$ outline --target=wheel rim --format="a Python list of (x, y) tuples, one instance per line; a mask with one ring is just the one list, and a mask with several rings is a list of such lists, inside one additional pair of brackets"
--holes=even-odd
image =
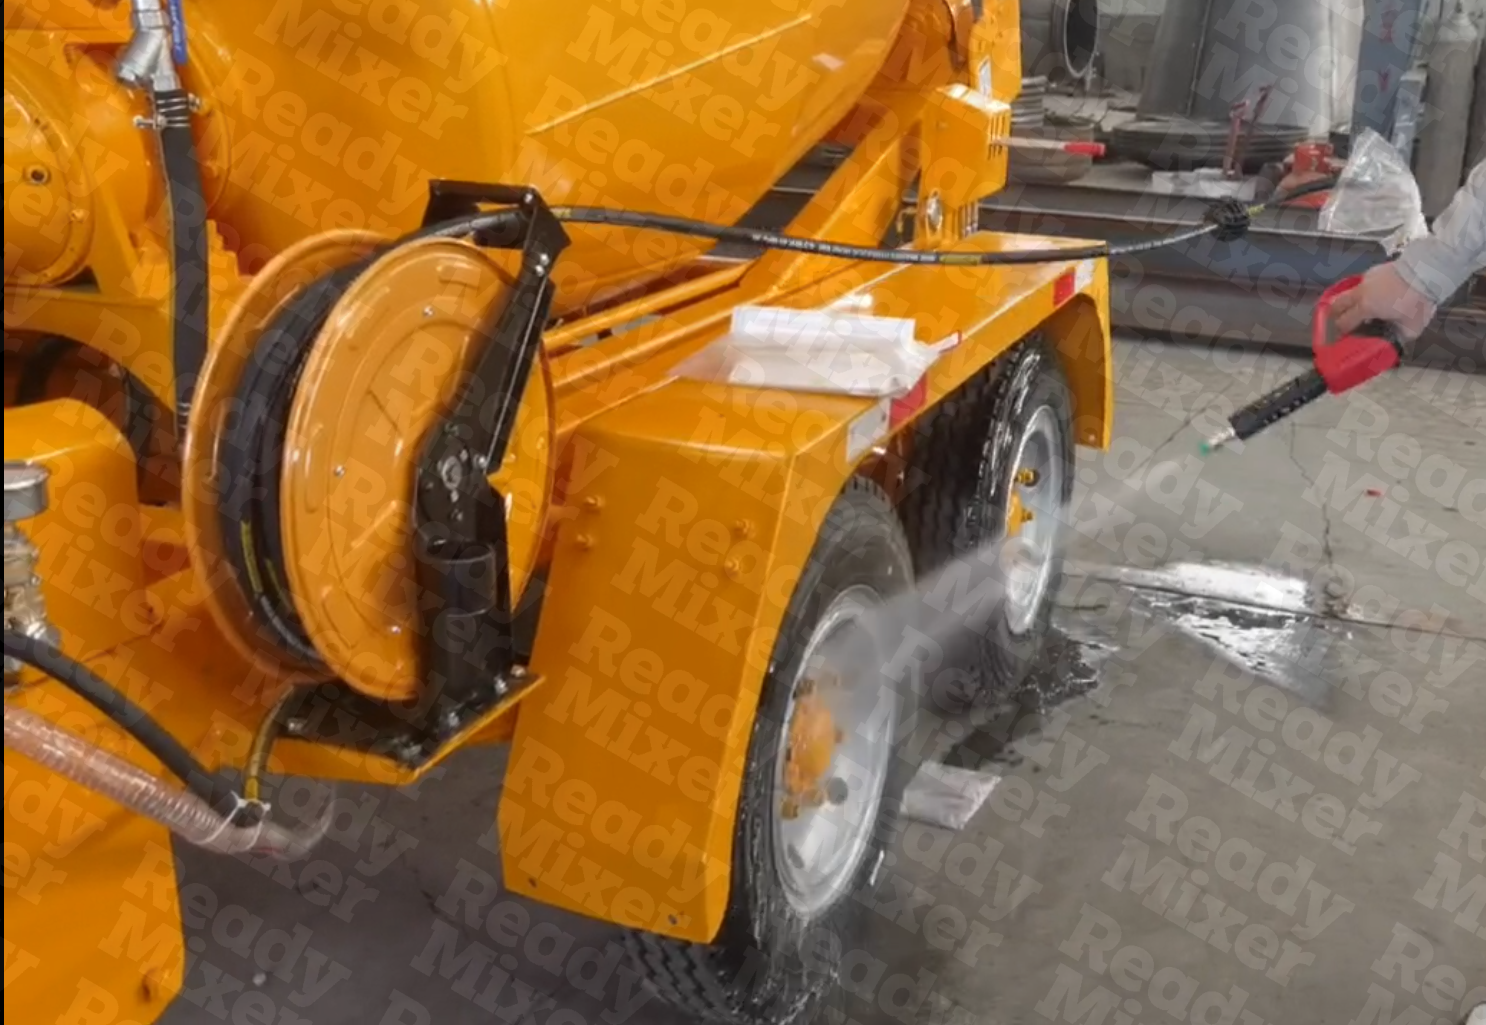
[(1012, 634), (1019, 635), (1030, 629), (1046, 599), (1061, 528), (1062, 498), (1064, 490), (1061, 435), (1062, 430), (1052, 408), (1043, 405), (1033, 414), (1018, 444), (1008, 488), (1005, 565), (1007, 621)]
[[(775, 865), (789, 903), (800, 915), (811, 916), (846, 894), (870, 844), (888, 771), (899, 698), (892, 687), (878, 687), (876, 678), (846, 679), (830, 671), (824, 656), (867, 611), (882, 604), (881, 596), (869, 586), (857, 585), (839, 594), (815, 626), (791, 687), (775, 767), (771, 814)], [(824, 739), (821, 715), (828, 716), (831, 743), (828, 755), (819, 750)], [(810, 751), (799, 751), (800, 742), (813, 745)], [(891, 702), (885, 716), (882, 701)]]

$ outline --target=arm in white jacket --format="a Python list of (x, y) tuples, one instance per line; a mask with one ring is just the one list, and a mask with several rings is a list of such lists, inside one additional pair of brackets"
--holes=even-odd
[(1448, 207), (1435, 221), (1430, 235), (1416, 240), (1405, 247), (1397, 262), (1399, 273), (1408, 285), (1437, 305), (1454, 293), (1471, 274), (1486, 267), (1486, 161), (1482, 161), (1472, 170), (1466, 183), (1457, 193)]

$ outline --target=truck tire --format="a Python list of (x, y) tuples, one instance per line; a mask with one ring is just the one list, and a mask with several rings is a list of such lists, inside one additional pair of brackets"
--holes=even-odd
[[(1062, 576), (1062, 540), (1073, 483), (1072, 401), (1058, 358), (1040, 335), (1033, 334), (977, 374), (935, 408), (917, 426), (910, 461), (916, 483), (899, 504), (921, 582), (956, 559), (978, 552), (1000, 555), (1013, 509), (1030, 511), (1034, 518), (1020, 526), (1017, 552), (1038, 560), (1036, 577), (1024, 593), (1012, 585), (1022, 577), (1003, 572), (1004, 591), (988, 609), (975, 610), (968, 665), (926, 681), (927, 697), (944, 711), (957, 713), (978, 699), (1015, 694), (1043, 649), (1054, 601)], [(1037, 477), (1033, 482), (1017, 476), (1029, 470)]]
[[(885, 847), (894, 830), (904, 787), (911, 772), (899, 749), (914, 708), (911, 686), (883, 685), (880, 668), (893, 654), (885, 630), (851, 629), (862, 614), (912, 583), (912, 558), (900, 523), (886, 495), (872, 482), (854, 477), (830, 508), (790, 601), (765, 678), (744, 772), (737, 811), (728, 910), (714, 943), (698, 945), (636, 930), (626, 935), (633, 963), (658, 997), (697, 1019), (741, 1025), (783, 1025), (805, 1021), (835, 981), (842, 937), (851, 936), (856, 916), (868, 910), (856, 897), (874, 885)], [(803, 723), (821, 706), (829, 707), (836, 730), (824, 792), (797, 802), (787, 784)], [(841, 673), (836, 684), (818, 670), (822, 648), (838, 651), (844, 640), (850, 650), (833, 658), (836, 664), (871, 665), (873, 673)], [(802, 837), (804, 828), (823, 824), (812, 815), (830, 815), (837, 828), (831, 841)]]

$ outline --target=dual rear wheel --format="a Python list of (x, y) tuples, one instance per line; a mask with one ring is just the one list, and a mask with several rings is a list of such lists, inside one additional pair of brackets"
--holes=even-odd
[[(1055, 355), (1035, 337), (1018, 345), (930, 412), (916, 428), (912, 460), (923, 481), (895, 507), (881, 489), (863, 477), (852, 478), (828, 513), (786, 612), (762, 690), (739, 798), (728, 912), (713, 944), (693, 944), (638, 931), (627, 934), (632, 960), (658, 996), (699, 1020), (755, 1025), (805, 1022), (834, 981), (837, 958), (852, 940), (897, 823), (903, 792), (914, 767), (901, 750), (925, 689), (940, 704), (1018, 688), (1042, 646), (1061, 573), (1061, 533), (1072, 484), (1071, 399)], [(957, 674), (951, 691), (893, 669), (905, 626), (915, 614), (911, 584), (956, 559), (997, 553), (1003, 585), (997, 601), (979, 619), (969, 671)]]

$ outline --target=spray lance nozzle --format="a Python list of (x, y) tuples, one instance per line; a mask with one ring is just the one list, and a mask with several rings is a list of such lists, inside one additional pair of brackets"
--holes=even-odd
[(1221, 432), (1201, 444), (1200, 452), (1205, 455), (1235, 441), (1245, 440), (1326, 394), (1341, 394), (1399, 365), (1403, 352), (1403, 338), (1395, 325), (1379, 320), (1367, 321), (1355, 331), (1334, 340), (1328, 339), (1332, 324), (1331, 309), (1335, 297), (1359, 285), (1362, 276), (1352, 276), (1328, 288), (1318, 300), (1314, 315), (1312, 339), (1314, 368), (1285, 383), (1235, 412)]

